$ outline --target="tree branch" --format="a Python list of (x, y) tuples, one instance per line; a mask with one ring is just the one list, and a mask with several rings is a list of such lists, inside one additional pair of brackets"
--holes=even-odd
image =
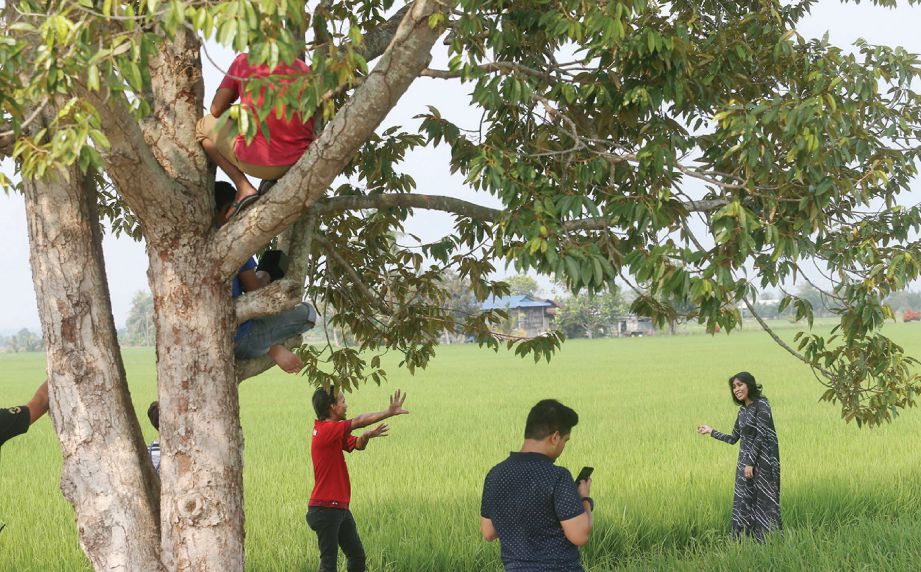
[(266, 286), (255, 291), (236, 298), (235, 305), (236, 322), (239, 324), (252, 319), (276, 314), (294, 307), (301, 301), (303, 294), (303, 285), (294, 279), (285, 279), (277, 280)]
[(393, 312), (382, 299), (371, 291), (364, 282), (358, 273), (337, 251), (331, 243), (324, 238), (318, 236), (314, 239), (325, 248), (328, 257), (348, 275), (354, 285), (375, 308), (383, 314), (389, 315)]
[(229, 278), (246, 258), (299, 218), (325, 193), (329, 185), (373, 132), (430, 60), (430, 50), (443, 28), (430, 28), (429, 17), (438, 10), (451, 8), (434, 0), (417, 0), (406, 13), (383, 56), (367, 78), (302, 157), (268, 194), (240, 216), (222, 227), (215, 237), (215, 252), (226, 253), (221, 265), (221, 274)]
[(756, 310), (753, 304), (745, 297), (743, 301), (749, 311), (763, 329), (777, 344), (799, 360), (805, 363), (814, 369), (818, 371), (831, 381), (834, 376), (828, 371), (811, 362), (803, 355), (790, 346), (779, 337), (760, 315)]
[(376, 209), (392, 207), (407, 208), (418, 208), (448, 212), (487, 222), (495, 220), (502, 211), (452, 197), (444, 196), (402, 193), (380, 194), (358, 196), (339, 196), (327, 198), (317, 202), (310, 210), (316, 214), (324, 214), (355, 210)]
[(4, 133), (0, 133), (0, 159), (8, 157), (12, 154), (15, 138), (11, 131), (7, 131), (8, 125), (0, 125), (0, 129), (2, 129)]
[(195, 126), (202, 113), (204, 97), (201, 58), (201, 44), (197, 35), (191, 30), (180, 28), (172, 40), (160, 42), (158, 54), (150, 60), (151, 93), (144, 96), (152, 105), (152, 113), (142, 121), (141, 129), (157, 160), (182, 187), (194, 191), (199, 199), (210, 183), (211, 176), (205, 153), (195, 138)]
[[(10, 123), (2, 123), (0, 126), (0, 158), (4, 158), (12, 155), (13, 150), (16, 137), (16, 132)], [(46, 96), (42, 101), (21, 123), (18, 127), (20, 132), (28, 128), (30, 124), (40, 117), (43, 111), (51, 101)]]
[(363, 39), (363, 46), (361, 52), (366, 61), (370, 61), (379, 57), (383, 54), (389, 45), (406, 14), (413, 5), (410, 3), (400, 9), (383, 24), (368, 32)]
[(289, 260), (288, 275), (296, 279), (302, 284), (304, 283), (308, 272), (313, 238), (316, 225), (316, 218), (315, 213), (311, 211), (304, 217), (287, 230), (278, 243), (280, 248), (287, 251)]
[[(190, 210), (188, 199), (180, 195), (181, 188), (155, 157), (123, 94), (111, 92), (106, 98), (100, 92), (84, 92), (84, 97), (98, 110), (102, 129), (110, 143), (109, 149), (98, 149), (106, 167), (106, 172), (130, 209), (138, 216), (148, 240), (154, 241), (164, 234), (173, 231), (174, 219), (166, 214)], [(211, 220), (202, 213), (202, 220)], [(196, 191), (201, 195), (201, 187)]]
[[(236, 371), (237, 383), (239, 384), (247, 379), (260, 374), (270, 369), (276, 365), (273, 359), (267, 355), (256, 358), (236, 361)], [(302, 342), (302, 337), (300, 335), (289, 338), (280, 344), (290, 350), (299, 347)]]
[[(493, 62), (484, 64), (475, 67), (480, 71), (487, 73), (498, 72), (517, 72), (540, 79), (552, 85), (557, 83), (557, 78), (550, 74), (530, 67), (515, 63), (509, 62)], [(441, 79), (454, 79), (464, 77), (464, 70), (442, 70), (427, 68), (420, 75), (426, 77)]]
[[(353, 210), (375, 209), (395, 207), (406, 208), (417, 208), (447, 212), (485, 222), (493, 222), (505, 211), (480, 205), (453, 197), (403, 193), (356, 196), (339, 196), (327, 198), (315, 203), (311, 210), (318, 215)], [(591, 217), (589, 218), (563, 222), (564, 230), (602, 230), (610, 227), (610, 223), (602, 217)], [(680, 204), (689, 212), (711, 212), (725, 205), (727, 201), (723, 199), (710, 199), (712, 200), (689, 201)]]

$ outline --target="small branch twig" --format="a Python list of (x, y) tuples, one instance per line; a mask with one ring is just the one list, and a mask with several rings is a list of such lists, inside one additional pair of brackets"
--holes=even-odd
[(318, 242), (325, 250), (329, 258), (347, 274), (355, 286), (377, 310), (386, 315), (390, 315), (392, 311), (382, 299), (374, 294), (364, 283), (357, 271), (339, 254), (331, 243), (327, 239), (315, 235), (314, 240)]
[(747, 298), (743, 298), (746, 307), (762, 328), (777, 344), (793, 356), (818, 371), (829, 380), (833, 379), (833, 375), (828, 371), (809, 361), (806, 357), (782, 340), (766, 322), (756, 310), (754, 306)]

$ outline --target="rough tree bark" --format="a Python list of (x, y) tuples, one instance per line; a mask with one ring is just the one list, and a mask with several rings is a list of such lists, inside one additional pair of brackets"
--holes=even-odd
[(161, 570), (159, 551), (158, 487), (130, 398), (112, 316), (104, 266), (94, 180), (71, 167), (69, 182), (58, 180), (24, 181), (32, 271), (45, 343), (52, 420), (60, 442), (64, 461), (61, 481), (63, 492), (75, 508), (81, 546), (97, 570)]
[(150, 280), (156, 308), (158, 385), (161, 414), (161, 480), (162, 558), (168, 570), (243, 570), (243, 555), (242, 432), (239, 421), (239, 407), (232, 344), (235, 319), (226, 281), (219, 277), (213, 264), (202, 263), (209, 258), (208, 234), (196, 235), (186, 232), (169, 243), (150, 244)]

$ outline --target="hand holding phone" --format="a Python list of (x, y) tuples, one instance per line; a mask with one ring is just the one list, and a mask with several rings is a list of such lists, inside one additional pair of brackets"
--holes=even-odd
[(584, 466), (579, 473), (575, 480), (576, 484), (582, 481), (588, 480), (593, 472), (593, 467)]

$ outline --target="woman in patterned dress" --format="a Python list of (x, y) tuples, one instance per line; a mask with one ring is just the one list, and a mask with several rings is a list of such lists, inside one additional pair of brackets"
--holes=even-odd
[(766, 533), (782, 529), (780, 510), (780, 469), (778, 441), (769, 402), (761, 393), (762, 387), (749, 372), (741, 372), (729, 378), (729, 385), (734, 401), (741, 406), (732, 434), (724, 434), (707, 425), (699, 425), (698, 432), (732, 445), (741, 440), (737, 465), (732, 516), (732, 534), (737, 537), (748, 535), (762, 542)]

